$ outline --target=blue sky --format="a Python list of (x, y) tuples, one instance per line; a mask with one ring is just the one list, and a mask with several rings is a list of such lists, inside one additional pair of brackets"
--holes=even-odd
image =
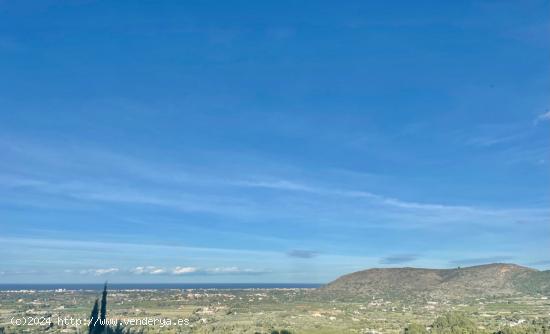
[(358, 2), (297, 1), (179, 1), (158, 3), (141, 1), (0, 1), (0, 282), (276, 282), (327, 282), (342, 274), (370, 267), (418, 266), (444, 268), (494, 262), (512, 262), (541, 269), (550, 268), (550, 44), (550, 3), (546, 1), (436, 1)]

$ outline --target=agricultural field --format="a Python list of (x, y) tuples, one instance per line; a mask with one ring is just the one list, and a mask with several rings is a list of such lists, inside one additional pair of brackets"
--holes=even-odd
[[(460, 302), (452, 300), (400, 302), (368, 297), (363, 301), (346, 302), (333, 300), (320, 300), (313, 289), (243, 289), (239, 290), (211, 289), (110, 290), (108, 296), (108, 321), (124, 321), (125, 328), (146, 333), (367, 333), (399, 333), (412, 322), (427, 327), (439, 316), (448, 312), (459, 312), (472, 320), (480, 331), (492, 332), (504, 328), (521, 326), (550, 319), (550, 300), (543, 296), (528, 296), (485, 298), (474, 298)], [(101, 297), (101, 291), (81, 290), (29, 290), (25, 291), (0, 291), (0, 327), (4, 327), (4, 333), (87, 333), (90, 314), (95, 300)]]

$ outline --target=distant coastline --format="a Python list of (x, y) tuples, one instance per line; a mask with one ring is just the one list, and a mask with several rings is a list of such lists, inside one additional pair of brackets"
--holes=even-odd
[[(224, 289), (228, 290), (241, 289), (279, 289), (302, 288), (318, 288), (324, 284), (304, 283), (117, 283), (110, 283), (108, 287), (112, 290), (159, 290), (182, 289)], [(60, 290), (103, 290), (103, 283), (70, 283), (48, 284), (20, 284), (16, 283), (12, 284), (0, 284), (0, 291), (14, 291), (33, 290), (37, 291)]]

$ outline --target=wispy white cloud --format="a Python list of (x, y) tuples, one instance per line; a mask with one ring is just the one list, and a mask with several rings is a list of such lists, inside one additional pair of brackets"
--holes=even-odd
[(176, 275), (176, 276), (192, 274), (205, 275), (240, 274), (254, 274), (265, 273), (265, 270), (261, 270), (246, 268), (240, 268), (236, 266), (224, 267), (202, 268), (195, 267), (191, 266), (177, 266), (173, 268), (169, 269), (152, 266), (141, 266), (130, 270), (131, 273), (141, 275)]
[[(423, 203), (411, 201), (407, 201), (366, 191), (358, 190), (353, 190), (333, 188), (327, 188), (302, 184), (296, 182), (284, 180), (270, 182), (268, 181), (247, 181), (239, 183), (244, 186), (252, 187), (276, 189), (280, 190), (291, 191), (306, 192), (318, 195), (325, 195), (341, 197), (356, 198), (370, 200), (380, 204), (402, 209), (408, 209), (429, 211), (438, 212), (447, 211), (460, 212), (467, 212), (491, 215), (496, 215), (504, 213), (510, 213), (513, 209), (504, 210), (483, 208), (473, 206), (455, 205), (450, 205), (435, 203)], [(546, 213), (550, 210), (543, 209)]]
[(36, 238), (10, 237), (0, 236), (0, 242), (11, 245), (15, 244), (26, 247), (34, 247), (53, 246), (57, 245), (61, 248), (69, 250), (73, 248), (77, 249), (82, 247), (87, 248), (100, 249), (104, 249), (108, 252), (113, 253), (126, 249), (130, 251), (137, 249), (144, 250), (148, 249), (161, 251), (184, 252), (191, 252), (220, 253), (229, 253), (239, 255), (253, 255), (260, 256), (268, 254), (278, 254), (278, 252), (263, 251), (248, 249), (237, 249), (209, 247), (195, 247), (178, 244), (155, 243), (153, 242), (135, 243), (123, 241), (115, 241), (111, 242), (103, 241), (90, 241), (50, 238)]
[(87, 275), (91, 274), (95, 276), (101, 276), (109, 274), (113, 274), (118, 272), (121, 271), (117, 268), (101, 268), (97, 269), (88, 269), (80, 270), (79, 273), (83, 275)]
[[(327, 217), (338, 214), (346, 204), (345, 199), (355, 199), (364, 201), (365, 205), (370, 206), (369, 210), (364, 210), (356, 203), (353, 212), (369, 217), (375, 215), (388, 218), (383, 220), (387, 226), (390, 221), (407, 221), (408, 226), (418, 225), (441, 224), (451, 221), (459, 220), (482, 224), (489, 224), (499, 217), (514, 217), (518, 219), (538, 220), (542, 217), (550, 215), (550, 208), (488, 208), (484, 207), (408, 201), (363, 190), (346, 189), (308, 184), (283, 179), (277, 180), (248, 180), (231, 182), (231, 187), (244, 187), (283, 191), (289, 193), (310, 195), (309, 197), (299, 196), (309, 201), (296, 201), (282, 211), (275, 202), (260, 202), (234, 196), (225, 196), (205, 194), (187, 194), (182, 191), (153, 188), (147, 191), (139, 188), (132, 188), (107, 184), (84, 182), (54, 183), (42, 180), (11, 177), (0, 177), (0, 185), (25, 187), (47, 194), (54, 195), (61, 199), (75, 199), (92, 203), (126, 204), (154, 206), (186, 212), (205, 212), (219, 215), (243, 218), (262, 217), (267, 213), (272, 217), (300, 218), (315, 215), (320, 209), (313, 210), (310, 206), (316, 206), (320, 204)], [(284, 200), (287, 194), (272, 194)], [(344, 222), (339, 218), (339, 225)], [(55, 196), (48, 196), (50, 200)]]
[(535, 123), (541, 122), (544, 121), (550, 121), (550, 110), (547, 111), (537, 116)]
[(233, 182), (233, 184), (237, 186), (250, 187), (263, 188), (285, 190), (297, 191), (312, 192), (319, 192), (319, 189), (302, 184), (287, 180), (242, 180)]
[[(156, 206), (187, 212), (203, 212), (236, 217), (257, 217), (264, 216), (266, 212), (278, 216), (284, 215), (293, 216), (293, 211), (283, 212), (269, 203), (256, 201), (245, 193), (232, 191), (229, 196), (223, 195), (224, 191), (194, 191), (187, 184), (207, 184), (215, 189), (229, 189), (237, 187), (259, 188), (330, 197), (363, 199), (369, 203), (388, 208), (431, 217), (450, 213), (464, 215), (498, 215), (520, 210), (512, 209), (485, 208), (474, 205), (458, 205), (422, 202), (406, 200), (365, 190), (352, 189), (293, 181), (286, 178), (242, 179), (193, 173), (159, 163), (152, 163), (131, 157), (100, 150), (80, 147), (74, 162), (68, 161), (69, 165), (78, 164), (86, 166), (93, 162), (106, 167), (118, 170), (124, 175), (132, 175), (163, 184), (150, 184), (146, 187), (136, 186), (136, 182), (129, 183), (113, 182), (109, 179), (97, 178), (92, 181), (49, 180), (43, 177), (29, 177), (11, 174), (0, 175), (0, 185), (7, 187), (23, 187), (35, 191), (75, 200), (104, 203), (145, 205)], [(2, 145), (7, 145), (20, 154), (33, 156), (40, 160), (53, 161), (59, 165), (62, 156), (59, 151), (27, 143), (19, 144), (7, 143), (3, 141)], [(304, 214), (309, 210), (305, 207), (299, 208), (297, 202), (292, 205)], [(326, 209), (337, 204), (325, 201)], [(501, 132), (510, 128), (501, 126), (496, 129)], [(498, 138), (488, 142), (499, 142)]]
[(469, 145), (483, 147), (489, 147), (497, 145), (510, 143), (525, 138), (528, 134), (524, 132), (515, 133), (498, 135), (488, 135), (477, 137), (470, 138), (467, 142)]
[(172, 274), (177, 275), (182, 275), (192, 273), (194, 273), (198, 271), (198, 268), (194, 267), (185, 267), (177, 266), (179, 267), (175, 267), (171, 272)]
[(259, 213), (247, 200), (231, 197), (226, 197), (207, 194), (193, 194), (183, 189), (168, 189), (160, 187), (153, 187), (146, 190), (125, 185), (104, 183), (100, 181), (92, 182), (77, 181), (65, 182), (54, 182), (24, 177), (4, 175), (0, 175), (0, 186), (15, 188), (23, 188), (30, 189), (38, 193), (54, 195), (60, 198), (93, 202), (128, 204), (157, 206), (185, 212), (206, 212), (240, 217)]
[(241, 268), (233, 266), (234, 267), (218, 267), (205, 269), (204, 272), (208, 274), (260, 274), (265, 273), (268, 271), (246, 268)]
[(533, 128), (532, 124), (527, 121), (518, 123), (516, 122), (511, 123), (503, 122), (488, 123), (476, 125), (466, 130), (457, 130), (451, 135), (455, 142), (463, 145), (487, 149), (492, 149), (498, 146), (501, 147), (507, 147), (525, 142), (529, 142), (536, 134), (536, 129)]
[(15, 270), (10, 270), (0, 271), (0, 275), (7, 276), (7, 275), (11, 276), (16, 275), (38, 275), (43, 273), (38, 270), (34, 270), (34, 269), (29, 270), (23, 269), (17, 269)]
[(157, 275), (164, 274), (167, 272), (164, 268), (160, 268), (153, 266), (139, 266), (130, 270), (131, 273), (139, 275), (148, 274), (153, 275)]

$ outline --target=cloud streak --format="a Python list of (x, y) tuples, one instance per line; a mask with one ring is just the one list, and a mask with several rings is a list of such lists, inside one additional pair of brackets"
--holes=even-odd
[[(385, 247), (365, 233), (388, 233), (385, 238), (397, 240), (412, 229), (421, 229), (428, 234), (434, 231), (443, 234), (449, 230), (463, 231), (474, 226), (482, 233), (494, 233), (494, 226), (505, 232), (507, 225), (517, 226), (517, 221), (529, 221), (527, 229), (539, 231), (550, 216), (548, 207), (485, 207), (477, 205), (458, 205), (416, 201), (369, 190), (369, 182), (347, 182), (319, 176), (304, 178), (301, 173), (270, 173), (230, 174), (222, 178), (216, 171), (207, 170), (197, 173), (159, 164), (160, 177), (155, 176), (156, 163), (95, 152), (90, 156), (106, 158), (89, 159), (83, 149), (76, 161), (57, 161), (65, 155), (56, 153), (45, 159), (49, 168), (10, 169), (0, 170), (0, 192), (8, 207), (27, 208), (27, 201), (45, 206), (36, 210), (54, 210), (67, 217), (63, 224), (53, 221), (43, 222), (47, 215), (41, 216), (35, 211), (34, 221), (42, 223), (24, 227), (31, 234), (48, 232), (44, 240), (26, 240), (16, 242), (20, 250), (26, 243), (50, 254), (62, 254), (64, 249), (76, 249), (70, 255), (78, 266), (93, 268), (94, 261), (78, 264), (77, 251), (100, 259), (105, 268), (82, 269), (82, 275), (95, 276), (113, 275), (128, 277), (137, 281), (158, 277), (158, 281), (199, 276), (258, 275), (271, 272), (283, 272), (290, 258), (306, 260), (311, 267), (339, 263), (343, 259), (350, 259), (355, 265), (332, 270), (342, 273), (363, 268), (363, 259), (370, 254), (370, 264), (438, 263), (449, 264), (449, 258), (417, 261), (405, 244), (398, 249), (380, 249), (381, 254), (398, 254), (379, 258), (358, 247), (365, 238), (376, 247)], [(100, 240), (111, 241), (86, 243), (86, 250), (78, 240), (57, 242), (65, 235), (87, 235), (91, 219), (87, 219), (88, 212), (93, 219), (105, 219), (113, 223), (112, 230), (105, 228), (94, 231)], [(119, 254), (129, 251), (141, 254), (138, 263)], [(133, 244), (126, 242), (123, 237), (128, 232), (142, 237)], [(61, 257), (49, 256), (48, 261), (62, 270)], [(31, 150), (22, 149), (20, 153), (44, 161)], [(112, 166), (116, 170), (112, 175), (103, 175), (101, 170)], [(85, 166), (72, 169), (74, 165), (93, 165), (94, 173), (88, 173)], [(266, 259), (270, 270), (262, 269), (263, 264), (255, 259)], [(188, 246), (193, 245), (223, 245), (223, 248)], [(160, 254), (177, 254), (177, 258), (165, 259)], [(455, 262), (463, 264), (476, 262), (466, 258)], [(306, 235), (313, 236), (302, 243), (296, 243)], [(15, 260), (7, 268), (19, 268)]]
[(538, 116), (535, 121), (535, 123), (547, 121), (550, 121), (550, 110), (546, 112), (539, 115)]
[(295, 249), (293, 250), (291, 250), (286, 254), (290, 257), (306, 259), (310, 259), (315, 257), (319, 255), (318, 252), (309, 250), (305, 250)]
[(99, 269), (87, 269), (81, 270), (80, 269), (79, 274), (84, 275), (88, 275), (101, 276), (105, 275), (118, 273), (120, 271), (119, 268), (101, 268)]
[[(514, 216), (519, 219), (531, 216), (546, 218), (550, 215), (549, 208), (486, 208), (473, 205), (456, 205), (410, 201), (368, 191), (306, 183), (277, 178), (244, 180), (213, 175), (199, 175), (170, 166), (145, 162), (131, 157), (93, 149), (86, 149), (77, 152), (81, 157), (71, 164), (89, 165), (84, 162), (94, 156), (90, 164), (97, 163), (118, 169), (120, 174), (133, 175), (154, 182), (146, 188), (135, 186), (136, 182), (107, 182), (101, 178), (90, 181), (81, 180), (77, 182), (52, 181), (42, 178), (5, 174), (0, 176), (0, 186), (15, 188), (21, 188), (48, 195), (54, 195), (60, 199), (121, 205), (155, 206), (185, 212), (207, 213), (245, 219), (259, 219), (267, 213), (275, 217), (288, 218), (300, 216), (305, 217), (316, 213), (310, 208), (295, 201), (290, 209), (283, 211), (267, 202), (259, 202), (248, 194), (238, 189), (247, 188), (273, 190), (272, 197), (284, 200), (288, 194), (313, 197), (307, 201), (323, 201), (324, 210), (331, 210), (335, 215), (342, 210), (340, 202), (350, 199), (363, 200), (366, 204), (379, 207), (370, 209), (368, 215), (376, 214), (402, 220), (409, 220), (408, 224), (426, 224), (460, 219), (464, 221), (484, 223), (503, 217)], [(60, 152), (26, 144), (21, 147), (11, 145), (12, 151), (59, 164)], [(328, 198), (342, 199), (334, 202)], [(202, 190), (207, 185), (208, 193)], [(230, 196), (222, 195), (229, 191)], [(202, 191), (195, 190), (198, 185)]]
[(381, 265), (382, 264), (402, 264), (411, 262), (416, 261), (418, 257), (415, 255), (408, 255), (404, 254), (402, 255), (394, 255), (385, 257), (380, 260)]
[(406, 201), (366, 191), (329, 188), (311, 186), (290, 181), (284, 180), (271, 182), (261, 181), (256, 182), (252, 181), (241, 182), (240, 184), (244, 186), (273, 189), (296, 192), (305, 192), (323, 196), (333, 196), (347, 198), (352, 198), (368, 200), (380, 205), (391, 207), (398, 209), (416, 211), (430, 215), (433, 214), (447, 215), (454, 214), (488, 216), (505, 216), (514, 212), (521, 213), (550, 214), (550, 210), (546, 208), (540, 209), (491, 209), (472, 206), (454, 205), (446, 205), (434, 203), (422, 203), (410, 201)]
[(193, 274), (198, 275), (225, 275), (248, 274), (260, 274), (265, 273), (268, 271), (246, 268), (240, 268), (236, 266), (228, 267), (201, 268), (190, 266), (177, 266), (172, 268), (168, 268), (153, 266), (139, 266), (127, 271), (130, 273), (137, 275), (170, 275), (177, 276)]
[(147, 274), (150, 275), (159, 275), (167, 273), (168, 272), (164, 269), (153, 266), (139, 266), (130, 270), (131, 273), (139, 275), (143, 275)]
[(170, 272), (174, 275), (182, 275), (186, 274), (195, 273), (198, 271), (198, 268), (194, 267), (185, 267), (177, 266), (179, 267), (176, 267)]

